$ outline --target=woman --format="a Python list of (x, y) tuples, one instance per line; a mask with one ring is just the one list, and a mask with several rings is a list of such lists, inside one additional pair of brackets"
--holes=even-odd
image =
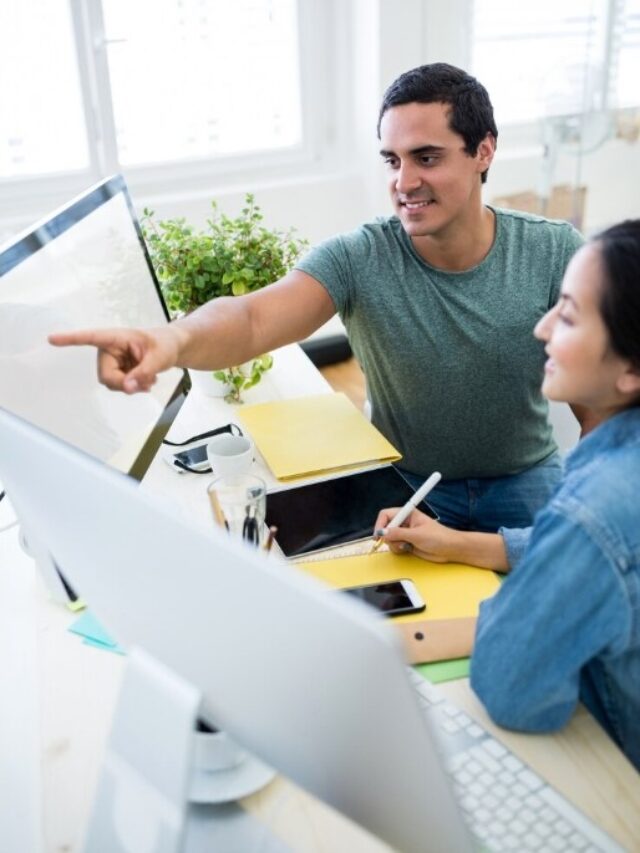
[[(565, 724), (581, 699), (640, 770), (640, 219), (613, 226), (577, 252), (566, 271), (559, 302), (536, 326), (535, 335), (546, 343), (547, 360), (542, 392), (549, 398), (587, 407), (598, 424), (567, 458), (563, 482), (546, 507), (537, 515), (526, 549), (496, 595), (480, 607), (471, 672), (471, 684), (496, 723), (519, 730), (548, 732)], [(501, 536), (449, 530), (416, 511), (402, 528), (387, 531), (385, 539), (393, 550), (408, 550), (433, 560), (459, 560), (506, 570), (510, 564)], [(393, 515), (393, 509), (381, 512), (375, 527), (383, 527)]]

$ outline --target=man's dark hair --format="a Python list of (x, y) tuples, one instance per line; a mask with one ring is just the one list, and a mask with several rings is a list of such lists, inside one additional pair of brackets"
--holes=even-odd
[[(475, 156), (480, 143), (490, 133), (497, 141), (498, 133), (494, 118), (492, 105), (486, 89), (473, 77), (462, 70), (446, 63), (434, 63), (416, 68), (404, 73), (391, 84), (384, 95), (378, 119), (377, 132), (380, 139), (380, 125), (385, 112), (393, 107), (410, 103), (442, 103), (450, 106), (449, 119), (449, 127), (464, 139), (464, 151), (471, 156)], [(481, 176), (482, 183), (486, 182), (488, 169)]]
[(629, 360), (635, 369), (640, 370), (640, 219), (623, 221), (609, 228), (594, 238), (594, 244), (601, 252), (604, 275), (604, 280), (600, 296), (600, 310), (609, 335), (611, 349), (621, 357)]

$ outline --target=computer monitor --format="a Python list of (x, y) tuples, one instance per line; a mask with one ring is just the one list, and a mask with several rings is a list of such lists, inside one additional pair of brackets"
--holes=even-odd
[[(419, 707), (392, 627), (362, 604), (334, 591), (275, 557), (269, 558), (216, 529), (191, 526), (168, 506), (135, 486), (131, 479), (0, 408), (0, 473), (17, 507), (36, 521), (54, 555), (90, 602), (93, 612), (124, 647), (138, 646), (155, 659), (165, 682), (167, 670), (198, 689), (203, 699), (201, 714), (214, 726), (224, 729), (248, 750), (395, 847), (404, 851), (472, 850), (462, 817), (450, 789), (428, 724)], [(121, 757), (107, 765), (109, 806), (125, 800)], [(145, 820), (143, 806), (159, 799), (137, 783), (146, 795), (134, 804), (134, 819)], [(103, 849), (116, 849), (103, 834)]]
[(149, 393), (131, 397), (112, 393), (96, 381), (95, 349), (91, 348), (54, 348), (46, 342), (48, 333), (83, 328), (122, 326), (157, 326), (168, 322), (168, 316), (124, 179), (118, 175), (98, 184), (0, 249), (0, 405), (138, 479), (143, 476), (188, 390), (190, 381), (182, 370), (172, 369), (161, 375)]

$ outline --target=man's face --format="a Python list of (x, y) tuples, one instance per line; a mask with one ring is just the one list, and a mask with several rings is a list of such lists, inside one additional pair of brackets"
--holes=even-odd
[(490, 165), (495, 149), (495, 142), (489, 134), (480, 144), (476, 155), (470, 156), (464, 150), (464, 139), (449, 128), (448, 118), (449, 106), (441, 103), (424, 104), (413, 102), (390, 108), (383, 116), (380, 127), (381, 153), (387, 167), (389, 191), (394, 208), (409, 236), (414, 237), (441, 235), (451, 224), (464, 223), (467, 214), (475, 212), (481, 196), (481, 175)]

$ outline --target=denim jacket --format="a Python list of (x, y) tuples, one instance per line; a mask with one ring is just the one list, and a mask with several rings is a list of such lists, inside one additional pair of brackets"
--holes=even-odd
[(495, 596), (481, 605), (471, 669), (471, 685), (496, 723), (512, 729), (539, 732), (557, 729), (568, 721), (580, 699), (640, 770), (640, 408), (634, 407), (611, 418), (585, 437), (567, 458), (563, 483), (546, 507), (536, 517), (526, 550)]

